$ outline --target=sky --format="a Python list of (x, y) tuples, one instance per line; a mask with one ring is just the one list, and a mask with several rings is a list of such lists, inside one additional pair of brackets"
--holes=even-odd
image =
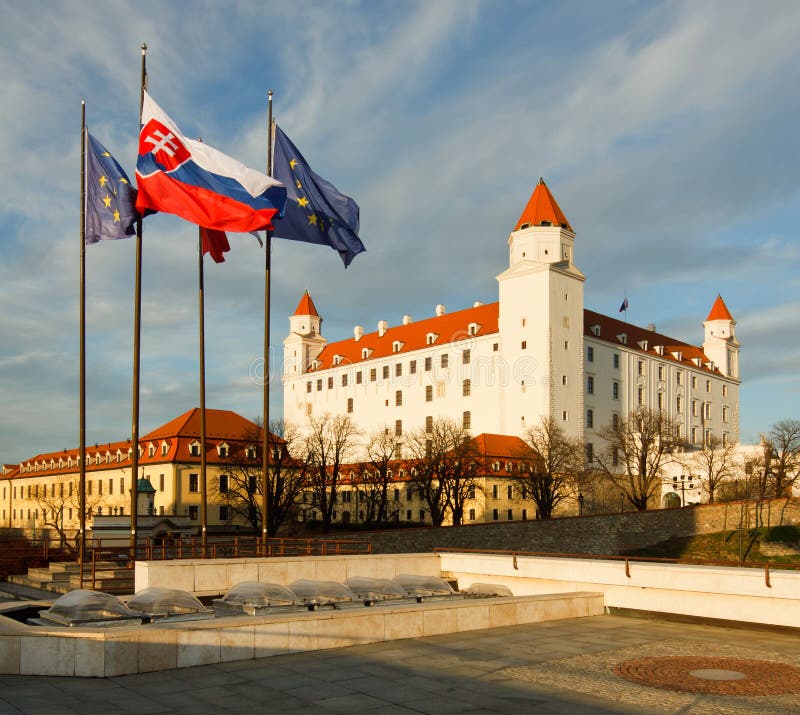
[[(625, 293), (629, 299), (628, 320), (696, 345), (703, 341), (702, 323), (719, 292), (737, 321), (736, 334), (742, 345), (741, 438), (748, 443), (782, 418), (800, 418), (800, 228), (800, 3), (731, 0), (699, 2), (457, 0), (238, 2), (38, 2), (6, 0), (0, 6), (0, 65), (3, 69), (0, 138), (0, 464), (78, 445), (78, 331), (80, 102), (86, 100), (88, 127), (133, 177), (136, 156), (141, 42), (146, 42), (149, 92), (188, 136), (196, 136), (254, 168), (266, 169), (267, 90), (275, 91), (274, 116), (316, 171), (360, 203), (363, 252), (346, 271), (334, 250), (276, 239), (273, 243), (271, 309), (272, 366), (278, 372), (290, 315), (307, 288), (323, 318), (323, 334), (331, 341), (351, 336), (354, 323), (374, 331), (379, 320), (400, 324), (403, 314), (430, 318), (439, 302), (450, 311), (497, 299), (496, 277), (507, 265), (507, 238), (541, 175), (576, 231), (575, 262), (586, 275), (585, 307), (615, 316)], [(147, 217), (143, 241), (141, 434), (198, 404), (196, 228), (173, 216)], [(105, 241), (87, 248), (87, 443), (127, 438), (131, 428), (131, 402), (134, 240)], [(260, 416), (263, 388), (252, 378), (263, 344), (263, 254), (252, 237), (233, 234), (227, 262), (205, 268), (207, 406)], [(271, 390), (271, 415), (281, 415), (283, 393), (277, 378)]]

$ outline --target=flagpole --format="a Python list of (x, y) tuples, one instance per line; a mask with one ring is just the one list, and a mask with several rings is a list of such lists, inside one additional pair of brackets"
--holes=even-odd
[[(268, 532), (268, 497), (269, 441), (269, 396), (270, 374), (270, 283), (271, 261), (271, 231), (267, 229), (265, 245), (265, 277), (264, 300), (264, 351), (263, 400), (262, 477), (262, 536), (264, 548), (264, 555), (267, 556)], [(268, 90), (268, 149), (267, 172), (271, 177), (273, 169), (272, 129), (273, 119), (273, 91)]]
[[(81, 139), (80, 244), (79, 315), (79, 476), (79, 541), (78, 545), (79, 579), (79, 587), (83, 588), (84, 571), (83, 567), (86, 538), (85, 490), (86, 484), (86, 472), (85, 468), (86, 450), (85, 362), (85, 244), (86, 222), (86, 142), (85, 101), (81, 100)], [(61, 509), (65, 507), (62, 502)]]
[(200, 509), (201, 525), (201, 540), (203, 557), (206, 557), (207, 535), (207, 489), (206, 472), (207, 468), (206, 461), (206, 406), (205, 383), (205, 350), (204, 327), (204, 277), (202, 228), (198, 226), (199, 308), (199, 370), (200, 392), (200, 420), (201, 424), (200, 447), (201, 458), (200, 477), (201, 505)]
[[(141, 323), (141, 292), (143, 219), (141, 215), (136, 224), (135, 292), (134, 301), (133, 375), (132, 397), (131, 460), (130, 546), (130, 554), (131, 564), (135, 563), (137, 552), (138, 492), (139, 446), (139, 408), (140, 386), (140, 345)], [(144, 96), (146, 84), (146, 55), (147, 47), (146, 43), (141, 44), (140, 109), (140, 126), (141, 122)]]

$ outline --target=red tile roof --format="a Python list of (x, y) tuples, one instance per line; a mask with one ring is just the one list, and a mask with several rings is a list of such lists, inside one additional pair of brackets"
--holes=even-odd
[[(468, 325), (475, 323), (481, 326), (475, 335), (482, 336), (498, 332), (499, 303), (495, 302), (408, 324), (388, 328), (384, 335), (379, 337), (377, 332), (366, 334), (358, 341), (352, 338), (328, 344), (317, 358), (317, 371), (332, 368), (334, 355), (342, 356), (339, 365), (355, 364), (421, 349), (427, 346), (426, 337), (430, 332), (438, 336), (433, 345), (439, 346), (468, 337)], [(631, 350), (656, 355), (655, 346), (663, 346), (663, 358), (672, 361), (679, 361), (672, 353), (680, 353), (682, 362), (688, 363), (695, 358), (701, 360), (700, 368), (707, 370), (709, 359), (700, 348), (653, 331), (630, 324), (586, 309), (584, 313), (584, 333), (587, 337), (598, 338), (604, 341), (625, 346)], [(396, 340), (403, 344), (397, 354), (393, 352), (393, 345)], [(365, 347), (369, 350), (367, 358), (362, 358), (362, 351)], [(598, 336), (592, 330), (595, 325), (601, 327)], [(622, 343), (618, 336), (626, 334), (626, 342)], [(639, 343), (647, 341), (646, 351)]]
[(513, 436), (487, 433), (483, 433), (472, 439), (481, 457), (487, 460), (494, 457), (513, 458), (521, 458), (530, 455), (532, 451), (530, 446), (521, 438)]
[(566, 228), (571, 231), (573, 230), (545, 182), (541, 179), (535, 188), (515, 227), (515, 231), (520, 229), (523, 225), (538, 226), (543, 223)]
[[(590, 337), (617, 344), (624, 344), (629, 349), (648, 354), (659, 354), (655, 351), (656, 346), (663, 346), (663, 359), (678, 362), (678, 358), (671, 353), (678, 353), (682, 356), (680, 362), (688, 363), (694, 359), (701, 360), (701, 369), (708, 370), (706, 364), (710, 360), (700, 348), (664, 335), (651, 330), (639, 327), (586, 309), (584, 313), (584, 335)], [(593, 332), (594, 326), (599, 326), (599, 336)], [(626, 342), (622, 343), (618, 336), (625, 334)], [(647, 349), (643, 348), (640, 343), (647, 343)], [(719, 370), (715, 368), (714, 372), (719, 374)]]
[(320, 317), (308, 291), (306, 290), (300, 300), (293, 316), (309, 316)]
[[(376, 332), (365, 334), (357, 341), (353, 338), (327, 344), (317, 358), (318, 370), (332, 367), (334, 354), (342, 357), (340, 364), (351, 364), (392, 355), (395, 341), (402, 344), (399, 353), (405, 353), (427, 347), (427, 334), (432, 333), (438, 336), (432, 345), (442, 345), (469, 337), (469, 325), (475, 323), (478, 327), (474, 335), (478, 337), (498, 332), (498, 303), (493, 303), (389, 328), (382, 337)], [(370, 351), (367, 358), (362, 358), (362, 352), (365, 348)]]
[(716, 299), (706, 320), (706, 321), (723, 320), (733, 321), (734, 320), (723, 300), (719, 293)]
[[(200, 408), (194, 408), (139, 438), (140, 447), (143, 451), (138, 463), (143, 466), (179, 461), (187, 463), (200, 463), (200, 456), (191, 455), (189, 446), (200, 439)], [(224, 442), (229, 446), (232, 455), (252, 444), (259, 446), (263, 434), (260, 426), (232, 411), (206, 409), (206, 458), (208, 463), (218, 463), (222, 461), (217, 452), (217, 447)], [(0, 477), (0, 479), (11, 479), (21, 477), (77, 473), (79, 450), (74, 448), (55, 452), (39, 454), (23, 461)], [(130, 466), (131, 440), (86, 445), (87, 472)], [(120, 461), (105, 462), (88, 464), (88, 458), (94, 459), (98, 453), (116, 455), (117, 451), (122, 452)], [(37, 463), (49, 465), (45, 470), (20, 472), (20, 466)], [(150, 442), (155, 446), (155, 455), (149, 456), (147, 447)], [(283, 442), (278, 436), (271, 435), (270, 441), (276, 444)], [(168, 445), (167, 455), (162, 454), (161, 447), (162, 440)], [(54, 469), (48, 469), (51, 459), (55, 464)], [(59, 458), (65, 463), (63, 467), (58, 466)], [(73, 466), (66, 466), (67, 459), (71, 460)]]

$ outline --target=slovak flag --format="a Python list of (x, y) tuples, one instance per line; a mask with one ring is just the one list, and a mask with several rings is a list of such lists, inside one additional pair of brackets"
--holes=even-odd
[(246, 232), (272, 228), (272, 217), (282, 212), (286, 201), (286, 188), (278, 181), (245, 165), (202, 142), (186, 138), (171, 119), (145, 91), (144, 97), (136, 174), (138, 189), (136, 207), (142, 213), (148, 209), (177, 215), (190, 222), (206, 228), (221, 231)]

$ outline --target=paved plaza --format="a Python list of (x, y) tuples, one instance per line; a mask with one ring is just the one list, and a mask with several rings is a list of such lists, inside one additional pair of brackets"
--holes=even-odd
[(0, 676), (0, 713), (193, 713), (229, 712), (450, 713), (795, 713), (800, 712), (800, 694), (783, 692), (752, 697), (681, 692), (642, 685), (613, 672), (613, 667), (639, 659), (712, 656), (722, 663), (747, 658), (773, 663), (773, 672), (791, 671), (800, 664), (800, 640), (796, 635), (758, 630), (737, 629), (614, 616), (598, 616), (367, 645), (105, 679), (64, 678), (33, 676)]

